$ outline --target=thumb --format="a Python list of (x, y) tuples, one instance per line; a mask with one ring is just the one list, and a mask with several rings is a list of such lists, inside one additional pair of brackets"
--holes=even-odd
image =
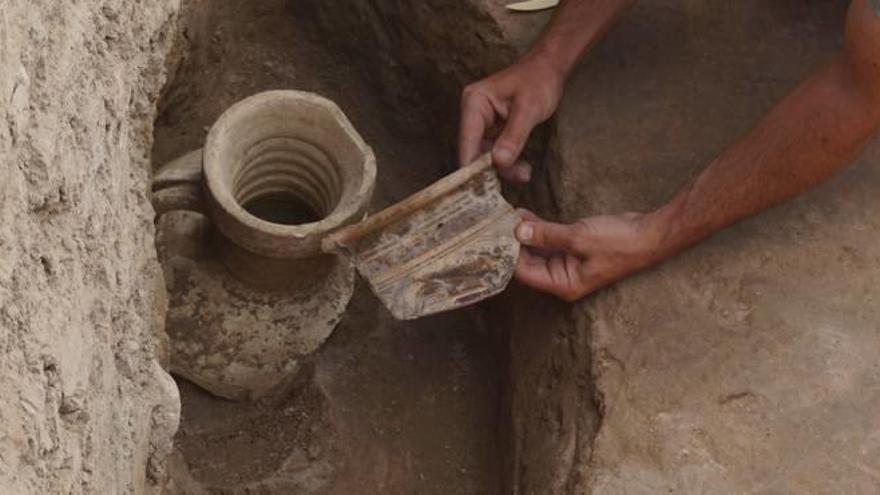
[(532, 111), (528, 106), (514, 102), (505, 125), (492, 150), (493, 160), (497, 166), (503, 169), (510, 167), (521, 153), (531, 131), (537, 123)]
[(538, 219), (530, 219), (520, 223), (515, 232), (518, 240), (523, 244), (530, 247), (542, 249), (550, 251), (573, 253), (577, 231), (574, 226), (549, 222)]

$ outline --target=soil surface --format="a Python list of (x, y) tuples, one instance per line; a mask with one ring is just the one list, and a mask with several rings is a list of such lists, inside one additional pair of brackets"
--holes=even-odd
[[(877, 300), (880, 295), (878, 260), (880, 157), (876, 143), (855, 162), (826, 183), (788, 203), (727, 229), (691, 250), (580, 302), (574, 313), (590, 314), (595, 385), (603, 414), (588, 462), (572, 464), (587, 475), (569, 493), (877, 493), (880, 468), (880, 372)], [(661, 0), (640, 1), (572, 75), (559, 113), (552, 147), (559, 156), (549, 175), (562, 218), (571, 219), (593, 214), (651, 210), (664, 202), (767, 113), (793, 87), (840, 51), (846, 2), (761, 1), (668, 3)]]
[[(361, 282), (344, 318), (288, 396), (251, 403), (234, 403), (215, 398), (193, 385), (179, 379), (183, 406), (181, 428), (174, 442), (179, 450), (175, 485), (178, 492), (257, 493), (424, 493), (489, 494), (497, 492), (494, 439), (496, 432), (498, 369), (489, 337), (467, 310), (405, 323), (395, 321)], [(160, 107), (155, 133), (154, 168), (202, 144), (210, 124), (232, 103), (257, 92), (272, 89), (294, 89), (316, 92), (337, 102), (377, 155), (379, 170), (373, 209), (380, 209), (426, 186), (452, 169), (454, 151), (440, 146), (417, 109), (401, 116), (401, 105), (388, 106), (353, 64), (308, 35), (298, 14), (282, 0), (205, 2), (186, 2), (177, 67)]]

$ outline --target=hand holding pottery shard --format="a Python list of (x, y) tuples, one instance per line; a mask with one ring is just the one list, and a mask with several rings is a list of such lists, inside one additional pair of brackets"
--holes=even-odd
[(491, 156), (487, 155), (419, 192), (358, 224), (343, 229), (327, 237), (323, 243), (323, 249), (329, 252), (342, 251), (352, 256), (359, 272), (369, 283), (372, 289), (397, 319), (410, 319), (458, 308), (477, 302), (503, 291), (511, 279), (519, 252), (519, 244), (513, 233), (520, 217), (501, 195), (499, 182), (492, 165)]

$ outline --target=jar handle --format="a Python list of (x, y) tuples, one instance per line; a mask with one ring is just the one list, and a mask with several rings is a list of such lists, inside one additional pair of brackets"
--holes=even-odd
[(157, 219), (169, 211), (182, 210), (187, 210), (205, 214), (206, 210), (202, 182), (203, 173), (202, 169), (203, 149), (199, 149), (190, 152), (160, 167), (152, 180), (152, 202)]

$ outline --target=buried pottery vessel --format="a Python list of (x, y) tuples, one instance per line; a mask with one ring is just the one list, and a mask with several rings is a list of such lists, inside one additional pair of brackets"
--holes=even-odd
[(254, 95), (230, 107), (211, 128), (203, 150), (194, 151), (160, 168), (153, 181), (153, 203), (157, 213), (157, 242), (170, 296), (167, 329), (171, 342), (171, 371), (222, 397), (233, 399), (257, 398), (284, 386), (294, 377), (302, 358), (313, 352), (328, 338), (344, 312), (354, 290), (354, 268), (348, 259), (322, 252), (322, 240), (334, 230), (362, 219), (370, 202), (376, 178), (375, 156), (336, 105), (320, 96), (296, 91), (272, 91)]

